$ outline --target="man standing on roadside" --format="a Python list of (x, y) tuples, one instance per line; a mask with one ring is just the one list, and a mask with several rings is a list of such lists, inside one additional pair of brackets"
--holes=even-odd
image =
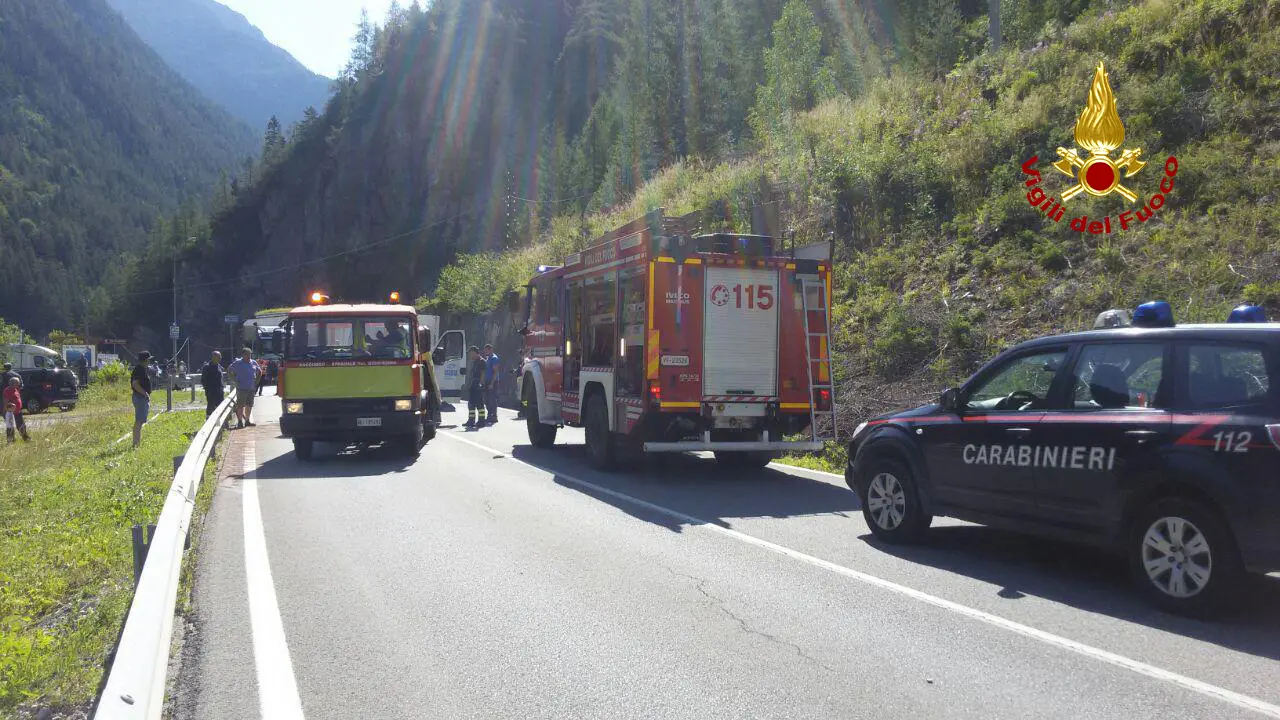
[(484, 396), (488, 417), (488, 424), (495, 424), (498, 420), (497, 408), (498, 384), (500, 376), (501, 364), (500, 358), (495, 352), (492, 344), (484, 345), (485, 359)]
[(12, 379), (18, 379), (20, 386), (23, 382), (21, 376), (15, 371), (14, 371), (11, 363), (6, 362), (3, 366), (3, 376), (2, 374), (3, 383), (1, 387), (6, 388), (10, 386)]
[(221, 353), (216, 350), (211, 353), (210, 361), (201, 369), (201, 383), (206, 395), (206, 417), (209, 417), (224, 399), (224, 382), (221, 364)]
[(463, 426), (467, 428), (479, 428), (486, 424), (486, 408), (484, 400), (484, 386), (483, 382), (486, 366), (486, 360), (481, 356), (479, 348), (471, 346), (468, 351), (469, 365), (466, 371), (467, 394), (468, 404), (468, 420)]
[(252, 360), (252, 350), (246, 346), (242, 351), (240, 358), (232, 363), (228, 369), (235, 383), (235, 409), (239, 428), (256, 426), (251, 421), (251, 416), (258, 378), (261, 371), (257, 363)]
[(133, 448), (138, 448), (140, 444), (142, 428), (147, 421), (149, 412), (150, 396), (152, 389), (151, 376), (149, 372), (149, 363), (152, 355), (147, 351), (142, 351), (138, 356), (138, 360), (131, 374), (132, 403), (134, 408)]

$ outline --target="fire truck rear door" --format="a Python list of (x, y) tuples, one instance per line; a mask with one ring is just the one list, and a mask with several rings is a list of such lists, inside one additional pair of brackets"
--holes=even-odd
[(704, 288), (704, 306), (705, 310), (703, 392), (708, 397), (742, 396), (776, 397), (778, 371), (778, 270), (731, 267), (707, 267)]

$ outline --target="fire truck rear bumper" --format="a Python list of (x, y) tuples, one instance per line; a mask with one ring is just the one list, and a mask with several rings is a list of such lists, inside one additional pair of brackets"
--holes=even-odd
[(794, 442), (780, 441), (741, 441), (697, 442), (645, 442), (643, 448), (645, 452), (697, 452), (701, 451), (718, 452), (742, 451), (747, 452), (766, 451), (789, 452), (815, 452), (823, 449), (824, 443), (820, 441), (798, 441)]

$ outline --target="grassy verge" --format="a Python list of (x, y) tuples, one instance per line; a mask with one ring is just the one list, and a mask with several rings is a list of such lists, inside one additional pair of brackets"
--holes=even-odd
[(29, 708), (81, 708), (91, 702), (103, 674), (105, 657), (115, 642), (132, 594), (132, 556), (129, 527), (156, 520), (172, 478), (172, 458), (182, 454), (204, 419), (201, 412), (164, 414), (145, 429), (143, 446), (137, 451), (112, 442), (130, 430), (133, 416), (127, 404), (122, 412), (109, 412), (91, 422), (61, 423), (33, 434), (32, 443), (11, 445), (0, 451), (0, 597), (0, 716), (8, 717)]

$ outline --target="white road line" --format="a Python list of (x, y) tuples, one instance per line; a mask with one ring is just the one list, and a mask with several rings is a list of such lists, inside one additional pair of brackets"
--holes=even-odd
[[(575, 477), (555, 470), (557, 478), (579, 486), (723, 535), (881, 589), (887, 590), (1038, 641), (1065, 650), (1161, 681), (1270, 717), (1280, 719), (1280, 706), (1076, 641), (948, 600), (813, 556), (632, 496)], [(443, 435), (493, 454), (502, 456), (543, 472), (549, 471), (503, 452), (449, 432)]]
[(263, 718), (301, 720), (304, 716), (280, 615), (268, 558), (259, 499), (256, 472), (257, 463), (253, 440), (249, 438), (244, 457), (242, 487), (245, 563), (253, 647), (261, 714)]

